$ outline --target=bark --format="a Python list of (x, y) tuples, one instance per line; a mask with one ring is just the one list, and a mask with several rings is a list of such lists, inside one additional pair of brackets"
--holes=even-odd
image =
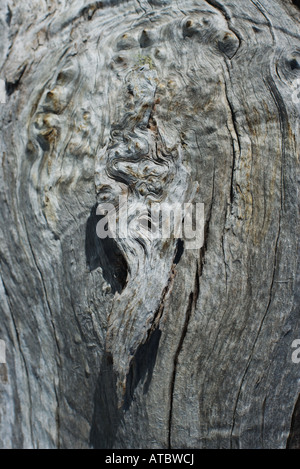
[[(1, 133), (0, 150), (1, 248), (0, 279), (1, 311), (0, 338), (6, 346), (6, 361), (0, 365), (0, 446), (6, 448), (293, 448), (299, 448), (299, 365), (292, 360), (293, 342), (299, 338), (299, 207), (300, 13), (298, 1), (282, 0), (175, 0), (32, 1), (29, 6), (18, 0), (0, 1), (0, 79), (5, 80), (6, 104), (0, 104)], [(136, 222), (135, 210), (140, 202), (204, 203), (204, 246), (191, 248), (186, 238), (148, 239), (146, 235), (100, 239), (97, 235), (97, 203), (117, 204), (121, 194), (127, 194), (131, 222)]]

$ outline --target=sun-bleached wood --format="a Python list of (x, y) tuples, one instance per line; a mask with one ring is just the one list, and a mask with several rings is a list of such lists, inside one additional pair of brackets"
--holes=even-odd
[[(2, 0), (0, 7), (0, 77), (6, 84), (6, 104), (0, 104), (1, 133), (0, 150), (0, 250), (1, 339), (6, 343), (6, 363), (0, 364), (0, 446), (8, 448), (278, 448), (299, 446), (299, 365), (292, 362), (292, 342), (299, 337), (299, 153), (300, 11), (296, 1), (284, 0), (164, 0), (42, 1)], [(203, 202), (205, 209), (204, 244), (201, 249), (188, 249), (185, 241), (128, 237), (102, 241), (96, 236), (98, 202), (117, 204), (123, 194), (128, 194), (129, 215), (134, 223), (137, 204)]]

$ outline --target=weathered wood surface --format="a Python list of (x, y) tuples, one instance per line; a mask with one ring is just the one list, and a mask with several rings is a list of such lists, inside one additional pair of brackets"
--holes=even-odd
[[(0, 178), (1, 308), (0, 339), (6, 342), (7, 364), (0, 364), (0, 446), (8, 448), (270, 448), (299, 447), (299, 387), (300, 365), (292, 362), (292, 342), (299, 337), (299, 139), (300, 21), (299, 1), (227, 0), (53, 1), (35, 0), (29, 3), (1, 0), (0, 47), (0, 77), (6, 81), (6, 104), (1, 104)], [(129, 188), (129, 206), (134, 208), (139, 201), (197, 201), (205, 203), (205, 243), (201, 249), (184, 249), (173, 240), (140, 244), (132, 238), (103, 242), (96, 236), (96, 204), (103, 200), (113, 202)]]

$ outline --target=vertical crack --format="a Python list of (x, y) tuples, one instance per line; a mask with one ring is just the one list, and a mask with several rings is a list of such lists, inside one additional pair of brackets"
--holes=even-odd
[(293, 412), (290, 431), (287, 442), (286, 449), (300, 449), (300, 395), (299, 395), (293, 411)]
[(199, 293), (199, 281), (198, 262), (197, 267), (195, 278), (195, 282), (194, 291), (191, 292), (189, 296), (188, 307), (187, 305), (185, 320), (180, 339), (178, 346), (175, 353), (170, 393), (170, 406), (169, 410), (168, 431), (168, 448), (171, 449), (172, 432), (172, 428), (173, 406), (174, 396), (175, 382), (178, 364), (178, 360), (187, 332), (189, 323), (191, 316), (195, 309)]
[[(224, 81), (224, 87), (226, 100), (228, 105), (231, 116), (232, 125), (234, 130), (234, 135), (229, 131), (231, 135), (231, 140), (233, 156), (232, 169), (230, 189), (230, 198), (231, 204), (233, 203), (234, 195), (233, 183), (234, 179), (234, 175), (236, 167), (237, 158), (241, 153), (241, 144), (238, 129), (238, 125), (234, 109), (228, 95), (228, 88), (225, 78)], [(235, 145), (235, 138), (238, 146), (238, 154)], [(229, 78), (230, 78), (230, 74), (228, 69)]]
[(56, 398), (57, 405), (56, 408), (56, 417), (55, 415), (56, 422), (56, 426), (57, 432), (56, 430), (57, 439), (56, 446), (57, 444), (57, 449), (60, 449), (60, 409), (58, 391), (54, 380), (54, 390)]
[(259, 1), (255, 2), (256, 1), (251, 0), (252, 3), (259, 11), (264, 17), (266, 20), (269, 26), (271, 36), (272, 36), (273, 43), (274, 45), (276, 41), (276, 37), (275, 37), (273, 25), (271, 21), (265, 13), (264, 10), (264, 8)]

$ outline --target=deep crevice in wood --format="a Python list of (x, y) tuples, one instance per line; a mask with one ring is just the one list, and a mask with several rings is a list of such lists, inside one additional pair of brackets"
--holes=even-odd
[(112, 293), (118, 292), (120, 293), (125, 288), (127, 279), (128, 271), (127, 263), (115, 240), (111, 238), (100, 239), (97, 235), (96, 230), (96, 225), (103, 217), (96, 214), (97, 203), (92, 209), (91, 213), (86, 225), (86, 233), (85, 248), (87, 264), (91, 272), (101, 266), (104, 279), (111, 285)]
[(299, 396), (294, 409), (292, 419), (290, 433), (287, 442), (287, 449), (300, 449), (300, 394)]

